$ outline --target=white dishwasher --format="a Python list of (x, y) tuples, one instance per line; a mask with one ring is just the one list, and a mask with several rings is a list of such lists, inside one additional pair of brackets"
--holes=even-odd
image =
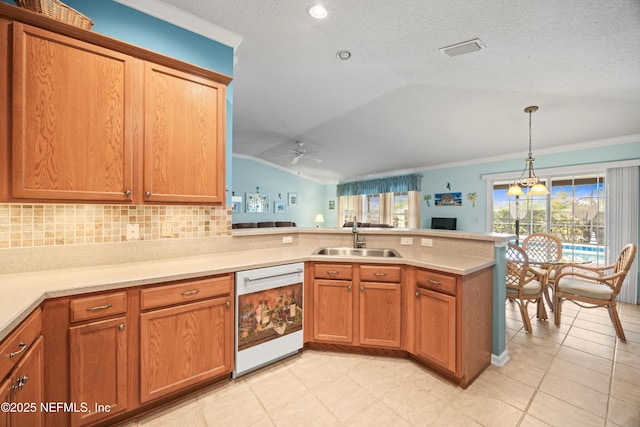
[(303, 297), (304, 263), (294, 263), (283, 265), (235, 272), (236, 295), (235, 346), (235, 368), (233, 374), (235, 378), (278, 360), (297, 353), (303, 346)]

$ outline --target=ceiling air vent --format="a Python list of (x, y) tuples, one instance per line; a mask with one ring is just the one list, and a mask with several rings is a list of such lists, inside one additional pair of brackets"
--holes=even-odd
[(449, 46), (438, 49), (445, 54), (450, 57), (461, 55), (478, 51), (487, 47), (482, 43), (480, 39), (476, 38), (476, 39), (471, 40)]

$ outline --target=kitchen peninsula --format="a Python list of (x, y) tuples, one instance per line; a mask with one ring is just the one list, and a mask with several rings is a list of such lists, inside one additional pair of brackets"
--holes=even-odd
[[(69, 352), (65, 330), (78, 334), (82, 327), (113, 321), (114, 331), (123, 330), (128, 334), (122, 357), (128, 356), (128, 371), (121, 374), (118, 381), (128, 381), (129, 400), (122, 398), (117, 419), (122, 419), (215, 382), (228, 379), (234, 362), (223, 357), (207, 370), (207, 378), (193, 375), (193, 381), (184, 387), (167, 386), (167, 392), (161, 387), (137, 385), (146, 362), (137, 360), (143, 358), (145, 321), (162, 312), (207, 304), (206, 312), (225, 317), (224, 334), (215, 337), (215, 342), (226, 345), (233, 341), (231, 314), (234, 310), (232, 272), (296, 262), (305, 262), (304, 325), (305, 346), (344, 351), (357, 351), (409, 357), (432, 368), (465, 388), (490, 363), (492, 348), (492, 307), (496, 254), (510, 236), (426, 230), (363, 230), (360, 236), (369, 248), (395, 248), (402, 258), (326, 256), (312, 254), (320, 246), (349, 246), (352, 240), (351, 229), (260, 229), (235, 231), (227, 238), (212, 239), (206, 249), (201, 241), (189, 248), (187, 243), (181, 256), (159, 257), (154, 249), (145, 253), (153, 259), (140, 259), (145, 242), (121, 242), (117, 252), (137, 252), (134, 262), (116, 262), (100, 265), (90, 258), (79, 261), (79, 266), (0, 275), (5, 296), (0, 303), (0, 337), (4, 343), (37, 313), (42, 318), (43, 354)], [(400, 289), (397, 320), (400, 333), (395, 344), (388, 345), (378, 341), (361, 341), (357, 338), (364, 329), (360, 319), (367, 318), (365, 299), (353, 291), (353, 339), (337, 343), (314, 334), (314, 328), (323, 328), (320, 301), (331, 294), (319, 292), (316, 284), (341, 284), (346, 280), (355, 289), (383, 289), (396, 286)], [(144, 299), (156, 295), (175, 288), (188, 293), (187, 285), (203, 283), (198, 290), (215, 289), (207, 296), (198, 297), (186, 304), (182, 301)], [(69, 396), (69, 390), (52, 377), (70, 372), (48, 368), (46, 362), (43, 386), (47, 400)], [(74, 320), (73, 315), (87, 316), (83, 305), (87, 301), (87, 310), (112, 304), (120, 310), (95, 321)], [(447, 326), (435, 334), (419, 332), (421, 325), (433, 332), (430, 322), (439, 321), (420, 314), (421, 310), (447, 317)], [(329, 280), (321, 277), (320, 270), (331, 270), (336, 265), (351, 275)], [(393, 279), (375, 275), (379, 269), (401, 271), (400, 275)], [(432, 346), (446, 338), (447, 348)], [(112, 257), (102, 248), (103, 261)], [(79, 424), (92, 424), (91, 419)], [(473, 359), (464, 355), (472, 352)]]

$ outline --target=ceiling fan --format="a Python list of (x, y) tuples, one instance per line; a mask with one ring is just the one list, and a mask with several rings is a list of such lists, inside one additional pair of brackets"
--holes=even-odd
[(293, 155), (291, 163), (292, 164), (296, 165), (301, 158), (306, 157), (318, 163), (320, 163), (323, 161), (320, 159), (310, 155), (318, 152), (313, 151), (309, 151), (304, 148), (304, 143), (300, 141), (296, 141), (297, 146), (294, 148), (289, 150)]

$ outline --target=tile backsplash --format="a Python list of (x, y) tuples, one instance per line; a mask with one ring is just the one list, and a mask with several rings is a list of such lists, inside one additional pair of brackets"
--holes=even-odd
[[(126, 240), (127, 224), (139, 224), (139, 240), (145, 240), (224, 236), (231, 235), (231, 214), (230, 207), (205, 206), (109, 205), (77, 204), (0, 204), (0, 248), (16, 248), (96, 243), (112, 243)], [(170, 237), (161, 237), (162, 225), (170, 229)]]

